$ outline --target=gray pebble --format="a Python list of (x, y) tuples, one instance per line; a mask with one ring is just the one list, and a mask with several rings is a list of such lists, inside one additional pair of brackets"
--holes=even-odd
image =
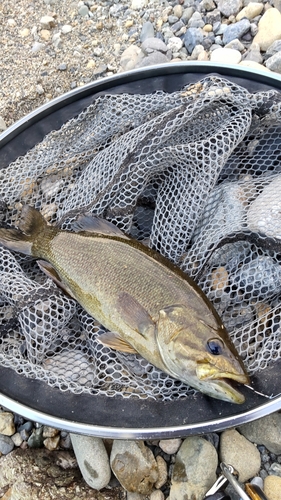
[(201, 14), (199, 12), (195, 12), (190, 19), (188, 25), (191, 29), (191, 27), (196, 28), (202, 28), (205, 24), (205, 23), (202, 18)]
[(265, 54), (265, 59), (267, 59), (277, 53), (281, 51), (281, 40), (276, 40), (278, 41), (273, 42), (267, 50)]
[(41, 50), (45, 48), (45, 44), (43, 43), (38, 42), (36, 41), (33, 45), (31, 50), (35, 53), (40, 51)]
[(201, 28), (189, 28), (186, 33), (184, 37), (184, 43), (186, 48), (189, 53), (190, 55), (196, 45), (201, 44), (202, 46), (203, 38), (203, 32)]
[(32, 433), (28, 439), (27, 443), (30, 448), (40, 448), (43, 446), (43, 442), (44, 438), (43, 437), (43, 427), (38, 427), (40, 428), (35, 429)]
[(153, 51), (158, 51), (164, 53), (166, 53), (168, 49), (167, 45), (161, 40), (157, 38), (148, 38), (143, 42), (141, 47), (143, 52), (146, 54), (148, 54), (152, 52)]
[(228, 26), (227, 27), (223, 35), (223, 40), (224, 44), (226, 44), (232, 41), (232, 40), (241, 38), (250, 28), (250, 21), (245, 18), (240, 21), (236, 23), (232, 24)]
[(168, 15), (168, 21), (170, 25), (171, 23), (171, 25), (178, 22), (179, 20), (179, 18), (178, 17), (174, 15), (170, 15), (169, 17)]
[(34, 422), (28, 421), (26, 422), (20, 426), (19, 425), (18, 431), (21, 432), (22, 430), (26, 430), (27, 432), (31, 432), (33, 428), (34, 424), (32, 423)]
[(154, 36), (154, 29), (153, 24), (149, 21), (148, 21), (143, 24), (140, 36), (140, 41), (143, 42), (148, 38), (153, 38)]
[(281, 477), (281, 464), (276, 462), (272, 464), (271, 464), (268, 470), (269, 474), (271, 475), (275, 475)]
[(189, 7), (184, 10), (182, 15), (181, 18), (182, 21), (187, 24), (190, 19), (195, 11), (194, 7), (192, 6), (190, 7)]
[(63, 63), (59, 65), (57, 69), (60, 71), (64, 71), (67, 70), (67, 64)]
[(217, 4), (218, 8), (222, 14), (226, 17), (228, 17), (232, 15), (236, 15), (242, 8), (243, 5), (242, 0), (219, 0)]
[(14, 446), (14, 443), (11, 437), (0, 434), (0, 452), (4, 455), (8, 454), (9, 453), (13, 450)]
[(214, 26), (215, 23), (221, 23), (221, 14), (219, 10), (217, 9), (216, 9), (212, 11), (207, 13), (206, 16), (206, 24), (210, 24)]
[(88, 16), (89, 12), (89, 10), (87, 6), (85, 5), (81, 5), (78, 10), (78, 14), (82, 16), (83, 17)]
[(280, 74), (281, 72), (281, 51), (276, 53), (267, 59), (265, 62), (266, 67), (272, 71), (273, 71)]

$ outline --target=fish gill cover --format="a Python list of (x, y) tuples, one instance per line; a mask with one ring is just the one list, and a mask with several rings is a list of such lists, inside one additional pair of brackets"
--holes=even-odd
[[(240, 86), (218, 77), (207, 77), (174, 93), (157, 92), (146, 95), (103, 95), (79, 115), (45, 137), (41, 143), (0, 172), (1, 225), (6, 227), (17, 226), (22, 206), (27, 204), (39, 209), (48, 222), (69, 230), (81, 214), (94, 214), (111, 221), (127, 234), (151, 246), (196, 280), (218, 311), (249, 373), (253, 374), (281, 357), (280, 320), (281, 268), (280, 264), (281, 214), (280, 192), (281, 188), (281, 113), (280, 94), (274, 90), (252, 94)], [(138, 355), (121, 353), (104, 346), (97, 339), (105, 329), (42, 273), (33, 259), (0, 247), (0, 364), (28, 376), (71, 392), (169, 400), (188, 397), (194, 390), (165, 374)]]

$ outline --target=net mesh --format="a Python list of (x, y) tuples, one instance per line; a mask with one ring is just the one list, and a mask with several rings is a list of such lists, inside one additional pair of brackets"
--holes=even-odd
[[(220, 77), (207, 77), (174, 93), (157, 92), (147, 95), (107, 95), (99, 97), (77, 117), (64, 124), (62, 128), (47, 135), (42, 142), (0, 172), (0, 224), (8, 227), (17, 225), (22, 205), (28, 204), (38, 209), (49, 222), (71, 230), (73, 222), (81, 213), (91, 213), (110, 220), (125, 232), (151, 246), (170, 259), (196, 280), (217, 309), (250, 374), (257, 372), (281, 357), (280, 320), (281, 269), (280, 265), (281, 213), (280, 191), (281, 187), (281, 107), (280, 94), (274, 90), (252, 94), (240, 86)], [(0, 363), (30, 377), (42, 380), (65, 391), (116, 396), (169, 400), (188, 397), (193, 391), (183, 383), (168, 376), (137, 355), (120, 353), (103, 346), (98, 339), (105, 329), (73, 300), (63, 294), (39, 269), (35, 261), (0, 247)], [(227, 238), (239, 232), (240, 238)]]

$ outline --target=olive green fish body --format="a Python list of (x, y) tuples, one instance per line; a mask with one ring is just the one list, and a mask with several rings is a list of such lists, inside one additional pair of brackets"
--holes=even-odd
[(153, 364), (167, 373), (212, 396), (234, 402), (243, 402), (244, 397), (225, 380), (232, 379), (242, 383), (247, 383), (248, 379), (241, 361), (219, 317), (211, 304), (197, 285), (173, 265), (157, 253), (126, 237), (116, 228), (104, 221), (104, 226), (95, 226), (97, 220), (86, 218), (78, 232), (63, 231), (46, 224), (40, 213), (29, 207), (24, 206), (19, 231), (0, 229), (0, 242), (6, 246), (30, 254), (51, 264), (41, 263), (41, 267), (80, 303), (86, 311), (110, 331), (100, 336), (102, 342), (111, 347), (129, 352), (137, 352)]

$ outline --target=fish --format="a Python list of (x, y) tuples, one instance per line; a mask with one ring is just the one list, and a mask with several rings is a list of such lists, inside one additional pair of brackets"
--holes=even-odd
[(33, 256), (42, 270), (61, 288), (74, 299), (108, 331), (99, 335), (99, 341), (110, 348), (127, 353), (137, 353), (162, 371), (211, 397), (238, 404), (244, 403), (245, 396), (238, 390), (237, 384), (249, 384), (248, 374), (216, 310), (198, 285), (175, 265), (156, 251), (126, 235), (112, 223), (91, 215), (81, 215), (70, 230), (63, 230), (56, 226), (48, 224), (41, 213), (30, 205), (23, 205), (18, 228), (0, 228), (0, 244), (12, 250)]

